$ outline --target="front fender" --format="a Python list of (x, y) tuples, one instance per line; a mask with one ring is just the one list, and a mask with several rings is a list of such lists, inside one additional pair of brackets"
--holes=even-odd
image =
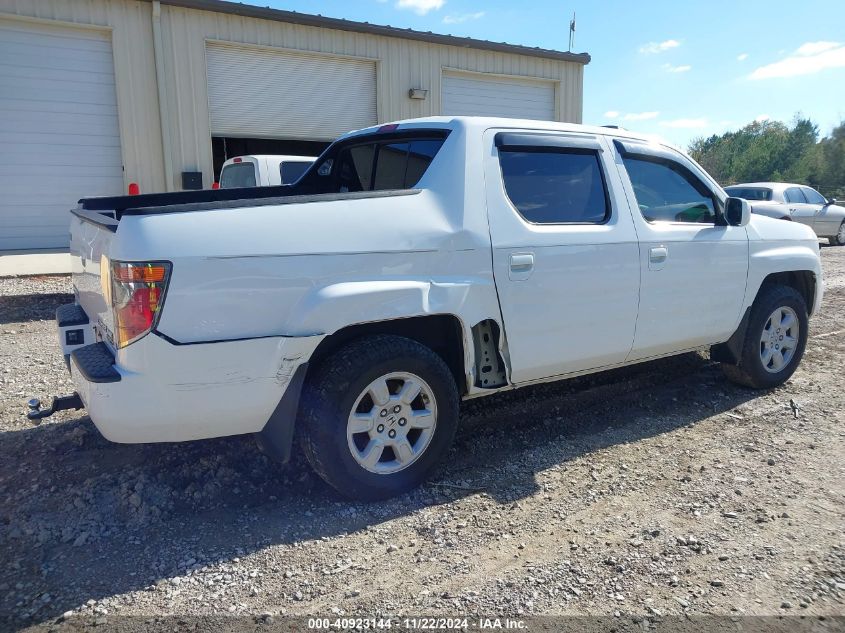
[(753, 303), (766, 277), (776, 273), (809, 271), (815, 276), (815, 294), (812, 306), (808, 306), (812, 313), (816, 313), (820, 305), (823, 292), (823, 285), (821, 264), (819, 254), (818, 240), (814, 239), (800, 242), (774, 241), (751, 241), (750, 246), (750, 252), (749, 273), (743, 312)]

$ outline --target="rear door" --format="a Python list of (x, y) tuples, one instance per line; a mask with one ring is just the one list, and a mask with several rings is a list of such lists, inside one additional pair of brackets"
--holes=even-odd
[(721, 226), (717, 217), (722, 203), (715, 184), (695, 165), (681, 154), (662, 146), (626, 140), (615, 142), (616, 154), (639, 239), (639, 253), (642, 276), (636, 334), (630, 360), (638, 360), (678, 352), (727, 340), (737, 327), (744, 298), (748, 267), (748, 239), (745, 227)]
[(492, 241), (494, 274), (500, 301), (514, 382), (521, 383), (622, 363), (630, 351), (633, 340), (639, 295), (640, 273), (636, 232), (606, 142), (598, 135), (488, 129), (485, 135), (485, 164), (487, 207)]
[(792, 220), (809, 226), (814, 228), (816, 211), (815, 206), (808, 203), (800, 187), (788, 187), (784, 192), (784, 198), (789, 208)]

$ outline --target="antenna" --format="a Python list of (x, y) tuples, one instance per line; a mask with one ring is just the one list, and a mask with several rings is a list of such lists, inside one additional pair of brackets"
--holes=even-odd
[(570, 22), (569, 43), (569, 52), (571, 52), (574, 44), (575, 35), (576, 27), (575, 11), (573, 11), (573, 16)]

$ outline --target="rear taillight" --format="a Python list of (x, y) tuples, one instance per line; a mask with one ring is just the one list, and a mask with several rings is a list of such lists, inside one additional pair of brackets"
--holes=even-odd
[(157, 323), (162, 307), (171, 269), (170, 262), (125, 262), (113, 261), (111, 265), (112, 307), (114, 316), (115, 342), (118, 348), (124, 347), (137, 340), (149, 332)]

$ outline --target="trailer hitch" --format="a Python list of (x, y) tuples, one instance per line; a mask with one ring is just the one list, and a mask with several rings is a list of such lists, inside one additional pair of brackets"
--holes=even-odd
[(73, 409), (78, 410), (85, 407), (78, 393), (75, 392), (71, 395), (54, 397), (51, 406), (47, 409), (41, 410), (41, 401), (37, 398), (33, 398), (28, 401), (29, 410), (27, 417), (33, 424), (38, 425), (42, 419), (50, 416), (57, 411)]

